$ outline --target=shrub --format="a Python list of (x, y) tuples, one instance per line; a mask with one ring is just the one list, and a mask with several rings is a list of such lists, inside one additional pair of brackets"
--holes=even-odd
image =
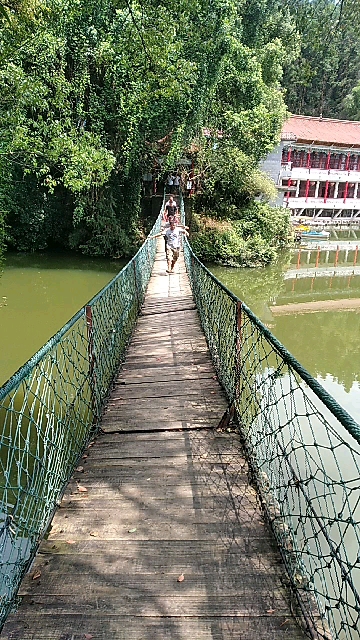
[(289, 221), (287, 212), (277, 209), (271, 208), (267, 203), (254, 202), (248, 207), (237, 211), (237, 219), (229, 221), (213, 219), (208, 215), (193, 215), (191, 244), (195, 252), (202, 261), (231, 266), (241, 266), (252, 267), (265, 265), (273, 261), (278, 256), (279, 250), (287, 244), (289, 235)]

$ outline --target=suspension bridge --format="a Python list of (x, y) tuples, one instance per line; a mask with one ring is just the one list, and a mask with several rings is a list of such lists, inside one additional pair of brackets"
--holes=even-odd
[[(176, 275), (167, 276), (162, 240), (148, 239), (128, 265), (0, 389), (1, 447), (0, 541), (2, 556), (0, 613), (2, 629), (0, 640), (162, 639), (231, 640), (290, 638), (354, 639), (360, 637), (359, 481), (360, 427), (291, 355), (245, 305), (211, 275), (193, 253), (187, 241)], [(160, 228), (159, 216), (150, 235)]]

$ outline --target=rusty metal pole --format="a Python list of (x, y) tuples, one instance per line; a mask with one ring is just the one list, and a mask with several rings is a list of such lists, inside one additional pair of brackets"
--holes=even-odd
[(89, 369), (89, 373), (91, 394), (91, 401), (93, 413), (93, 424), (96, 424), (98, 417), (98, 409), (96, 389), (97, 389), (96, 376), (96, 359), (94, 345), (93, 318), (92, 313), (92, 309), (91, 305), (86, 305), (85, 309), (87, 330), (88, 346)]

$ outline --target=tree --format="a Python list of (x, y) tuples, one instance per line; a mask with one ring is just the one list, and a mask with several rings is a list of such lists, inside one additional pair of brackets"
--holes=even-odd
[(353, 120), (360, 120), (360, 81), (344, 99), (342, 103), (342, 116), (348, 119)]
[[(1, 34), (5, 53), (0, 68), (4, 90), (0, 100), (0, 137), (2, 153), (6, 160), (7, 172), (0, 184), (7, 207), (6, 216), (10, 227), (9, 240), (19, 248), (19, 236), (23, 239), (21, 249), (31, 233), (30, 247), (43, 246), (54, 239), (53, 228), (56, 217), (62, 221), (61, 242), (91, 253), (126, 254), (132, 251), (136, 241), (142, 172), (152, 167), (158, 152), (157, 141), (167, 136), (169, 140), (168, 162), (179, 156), (200, 123), (226, 47), (229, 21), (234, 11), (233, 2), (215, 1), (144, 3), (128, 0), (79, 3), (57, 0), (25, 2), (19, 1), (12, 10), (11, 25), (3, 24)], [(38, 196), (31, 212), (19, 206), (19, 194), (37, 190)]]
[(360, 4), (355, 0), (289, 0), (288, 5), (301, 39), (301, 47), (298, 58), (286, 62), (284, 69), (284, 85), (287, 91), (286, 96), (287, 104), (291, 112), (309, 115), (340, 118), (343, 112), (342, 103), (358, 80), (360, 64)]
[(0, 73), (3, 90), (0, 99), (0, 152), (4, 162), (0, 182), (0, 198), (8, 227), (7, 238), (14, 248), (31, 249), (59, 244), (94, 254), (130, 255), (140, 240), (139, 219), (142, 174), (152, 170), (158, 159), (161, 141), (167, 141), (163, 169), (172, 168), (194, 140), (200, 139), (204, 153), (212, 147), (201, 138), (204, 127), (225, 132), (218, 151), (248, 163), (242, 183), (242, 201), (260, 192), (264, 182), (254, 166), (277, 140), (286, 107), (279, 87), (284, 59), (294, 56), (296, 35), (287, 10), (274, 0), (247, 0), (241, 3), (234, 0), (146, 0), (90, 0), (84, 3), (67, 0), (8, 0), (9, 22), (4, 15), (0, 28), (2, 51)]

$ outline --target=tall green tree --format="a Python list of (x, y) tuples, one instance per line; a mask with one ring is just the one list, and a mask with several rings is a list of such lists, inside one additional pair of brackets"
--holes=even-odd
[[(9, 228), (9, 241), (19, 248), (42, 246), (54, 239), (54, 229), (61, 218), (61, 236), (64, 241), (91, 253), (129, 253), (134, 245), (139, 207), (141, 173), (151, 167), (158, 152), (157, 140), (168, 137), (170, 142), (169, 158), (175, 158), (198, 126), (221, 63), (234, 10), (233, 2), (219, 1), (141, 2), (89, 0), (85, 3), (56, 0), (24, 2), (11, 7), (11, 24), (4, 20), (1, 31), (4, 55), (0, 65), (0, 76), (3, 89), (0, 101), (0, 145), (8, 168), (1, 185)], [(31, 205), (26, 206), (28, 192)]]
[(292, 61), (285, 62), (284, 85), (286, 89), (286, 101), (291, 112), (308, 115), (339, 118), (343, 116), (343, 101), (358, 81), (360, 70), (360, 6), (358, 0), (288, 0), (288, 6), (301, 39), (300, 55)]
[(255, 164), (277, 140), (285, 110), (280, 85), (284, 61), (295, 54), (297, 37), (288, 9), (273, 0), (97, 0), (9, 0), (0, 19), (0, 80), (2, 88), (0, 96), (0, 203), (6, 220), (8, 243), (19, 249), (34, 249), (56, 244), (73, 247), (92, 254), (129, 255), (139, 238), (138, 224), (142, 174), (152, 169), (158, 160), (160, 141), (167, 146), (162, 168), (172, 167), (194, 140), (200, 140), (200, 158), (213, 147), (202, 136), (203, 127), (224, 131), (218, 152), (239, 158), (242, 154), (253, 171), (253, 178), (243, 180), (243, 200), (249, 199), (257, 189)]

